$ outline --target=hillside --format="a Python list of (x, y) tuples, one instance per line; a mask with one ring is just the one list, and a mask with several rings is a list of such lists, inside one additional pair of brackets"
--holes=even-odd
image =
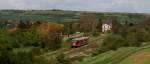
[(137, 52), (134, 54), (133, 54), (125, 59), (119, 63), (117, 64), (149, 64), (150, 62), (150, 48), (146, 49), (145, 49), (141, 51)]
[[(0, 13), (0, 20), (28, 20), (43, 21), (47, 21), (62, 22), (68, 22), (68, 21), (70, 22), (79, 20), (81, 12), (82, 13), (84, 12), (82, 11), (72, 11), (56, 10), (1, 10)], [(105, 17), (111, 17), (116, 19), (117, 21), (122, 22), (126, 21), (134, 23), (142, 22), (140, 21), (144, 20), (144, 14), (136, 13), (107, 13), (91, 12), (85, 12), (88, 13), (92, 13), (96, 14), (98, 20), (99, 19), (103, 19)]]
[[(143, 61), (142, 59), (141, 62), (146, 62), (144, 63), (139, 63), (140, 64), (147, 64), (147, 62), (148, 62), (150, 57), (148, 55), (150, 54), (146, 52), (149, 51), (150, 51), (149, 48), (150, 50), (150, 48), (144, 47), (124, 47), (126, 48), (121, 48), (116, 51), (109, 51), (101, 54), (94, 57), (91, 57), (86, 59), (82, 62), (78, 63), (81, 64), (133, 64), (134, 62), (133, 61), (137, 62), (135, 60), (139, 61), (140, 62), (139, 60), (141, 59), (138, 59), (142, 57)], [(146, 56), (141, 56), (141, 57), (138, 55), (142, 55), (143, 53), (144, 55), (147, 54)], [(135, 63), (135, 64), (139, 64), (137, 63)], [(132, 59), (133, 58), (135, 59)]]

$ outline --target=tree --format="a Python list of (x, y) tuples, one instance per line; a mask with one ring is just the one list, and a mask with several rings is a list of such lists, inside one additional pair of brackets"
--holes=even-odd
[(4, 48), (11, 47), (9, 48), (14, 47), (18, 47), (19, 45), (20, 44), (16, 41), (18, 41), (17, 38), (14, 37), (12, 33), (7, 32), (6, 30), (0, 29), (0, 48)]
[(97, 19), (95, 14), (93, 13), (83, 13), (80, 15), (80, 19), (78, 24), (80, 25), (76, 26), (79, 28), (79, 31), (86, 32), (92, 32), (96, 31), (97, 23)]
[(21, 20), (18, 26), (20, 28), (25, 29), (31, 27), (30, 21), (25, 21)]
[(128, 33), (127, 36), (126, 40), (127, 38), (127, 44), (128, 42), (129, 46), (142, 46), (140, 45), (144, 42), (146, 42), (150, 41), (150, 33), (146, 30), (143, 28), (136, 27), (132, 27), (133, 28), (130, 28)]
[(14, 38), (15, 36), (17, 40), (18, 38), (18, 44), (19, 42), (21, 46), (26, 47), (33, 46), (37, 47), (40, 46), (41, 42), (42, 44), (42, 40), (39, 36), (36, 30), (36, 28), (32, 28), (28, 29), (20, 29), (15, 33)]
[(122, 36), (118, 35), (110, 35), (105, 38), (107, 39), (104, 39), (104, 41), (102, 45), (103, 45), (103, 49), (110, 50), (115, 50), (119, 48), (124, 46), (125, 44), (125, 40)]
[(45, 59), (41, 57), (37, 58), (36, 59), (34, 55), (33, 55), (29, 52), (24, 52), (20, 51), (22, 52), (18, 52), (16, 53), (12, 51), (14, 50), (6, 49), (0, 49), (0, 64), (49, 64), (49, 62), (45, 60)]
[(63, 30), (62, 30), (64, 34), (69, 34), (67, 35), (71, 34), (75, 33), (75, 32), (77, 29), (76, 30), (77, 26), (74, 22), (65, 22), (63, 23), (64, 27)]
[(38, 32), (40, 36), (43, 40), (43, 44), (42, 42), (43, 47), (50, 48), (48, 49), (54, 50), (60, 47), (61, 42), (61, 38), (60, 33), (61, 35), (60, 31), (63, 27), (63, 25), (55, 23), (45, 23), (41, 24), (38, 28)]

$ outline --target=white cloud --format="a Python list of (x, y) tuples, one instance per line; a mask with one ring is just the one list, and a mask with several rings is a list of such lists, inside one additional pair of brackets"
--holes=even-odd
[(0, 9), (55, 9), (53, 8), (57, 9), (61, 9), (74, 10), (80, 10), (95, 11), (102, 11), (117, 12), (149, 12), (150, 14), (150, 0), (0, 0)]

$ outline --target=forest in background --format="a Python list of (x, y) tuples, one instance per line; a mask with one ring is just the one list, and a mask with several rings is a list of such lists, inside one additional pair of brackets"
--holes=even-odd
[[(38, 57), (38, 56), (48, 52), (52, 52), (61, 48), (62, 38), (62, 34), (66, 35), (67, 34), (69, 35), (78, 32), (83, 32), (85, 35), (97, 37), (101, 32), (101, 20), (105, 19), (112, 20), (116, 22), (114, 27), (107, 37), (104, 39), (103, 46), (99, 48), (96, 52), (92, 53), (92, 57), (105, 52), (112, 50), (116, 50), (121, 47), (139, 47), (144, 45), (148, 45), (150, 40), (150, 36), (149, 38), (150, 32), (149, 25), (150, 25), (149, 21), (150, 19), (143, 15), (139, 14), (118, 13), (114, 14), (110, 13), (80, 13), (76, 15), (68, 16), (66, 16), (60, 13), (61, 14), (54, 14), (54, 16), (53, 17), (57, 19), (61, 18), (65, 18), (69, 19), (77, 17), (78, 19), (79, 20), (71, 21), (72, 20), (60, 22), (54, 20), (54, 22), (51, 22), (51, 20), (43, 19), (45, 20), (38, 20), (42, 22), (31, 25), (29, 24), (20, 23), (17, 27), (18, 27), (16, 32), (12, 32), (6, 31), (8, 30), (4, 28), (0, 29), (0, 64), (48, 64), (50, 63), (55, 64), (53, 63), (60, 64), (69, 64), (71, 63), (70, 59), (66, 58), (64, 54), (60, 54), (57, 58), (56, 56), (56, 61), (52, 61), (55, 63), (50, 62), (46, 60), (42, 57)], [(32, 13), (27, 13), (26, 11), (18, 13), (17, 12), (19, 11), (13, 11), (13, 14), (11, 11), (7, 11), (7, 13), (1, 13), (0, 16), (3, 15), (9, 16), (11, 18), (8, 20), (11, 20), (12, 16), (18, 19), (13, 19), (14, 22), (18, 20), (22, 20), (16, 16), (27, 16), (31, 17), (35, 15), (42, 15), (42, 13), (37, 12), (30, 14)], [(1, 19), (3, 19), (0, 21), (6, 21), (9, 19), (7, 18), (4, 19), (0, 18)], [(52, 16), (51, 14), (49, 15), (48, 13), (47, 17)], [(48, 12), (47, 13), (43, 13), (44, 17)], [(28, 18), (24, 20), (29, 20), (29, 18)], [(72, 14), (70, 13), (68, 12), (68, 14)], [(40, 14), (35, 14), (38, 13)], [(4, 17), (6, 16), (1, 16)], [(34, 18), (37, 19), (39, 18)]]
[(130, 22), (135, 23), (139, 22), (144, 19), (145, 14), (143, 13), (106, 13), (108, 12), (104, 13), (94, 12), (78, 11), (73, 11), (57, 10), (28, 10), (30, 11), (26, 10), (1, 10), (0, 13), (0, 20), (4, 20), (2, 21), (9, 20), (18, 21), (22, 20), (41, 21), (59, 22), (75, 22), (79, 20), (80, 19), (80, 15), (83, 13), (92, 13), (96, 14), (96, 18), (99, 19), (103, 19), (105, 17), (112, 17), (119, 21), (119, 22), (124, 23), (122, 22), (126, 21)]

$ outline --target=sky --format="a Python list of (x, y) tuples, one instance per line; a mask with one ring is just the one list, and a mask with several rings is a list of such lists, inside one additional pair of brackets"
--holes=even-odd
[(0, 0), (0, 10), (5, 9), (10, 9), (27, 10), (44, 10), (59, 9), (66, 10), (83, 11), (89, 11), (106, 12), (131, 12), (138, 13), (136, 12), (142, 13), (140, 12), (145, 13), (150, 13), (150, 0)]

